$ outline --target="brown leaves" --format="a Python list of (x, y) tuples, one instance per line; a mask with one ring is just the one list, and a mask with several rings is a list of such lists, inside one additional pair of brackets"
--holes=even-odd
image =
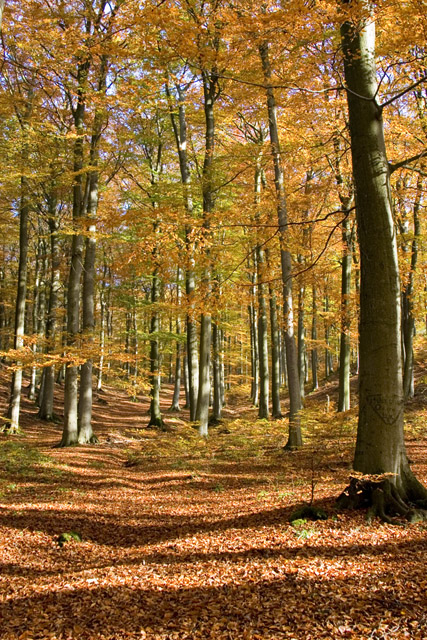
[[(427, 632), (425, 567), (427, 550), (424, 524), (401, 527), (367, 525), (361, 513), (342, 513), (326, 521), (302, 522), (295, 528), (288, 523), (289, 514), (309, 496), (316, 437), (325, 449), (325, 435), (316, 432), (309, 447), (285, 457), (278, 454), (282, 425), (257, 423), (241, 418), (227, 423), (228, 434), (215, 430), (203, 448), (192, 428), (180, 425), (165, 434), (128, 427), (139, 421), (143, 408), (118, 396), (110, 401), (111, 412), (119, 405), (122, 419), (114, 422), (114, 447), (111, 426), (98, 406), (101, 446), (54, 450), (49, 447), (57, 439), (58, 427), (28, 423), (25, 440), (27, 468), (20, 448), (20, 464), (15, 464), (14, 488), (3, 491), (0, 513), (0, 615), (2, 640), (196, 640), (365, 639), (425, 638)], [(338, 495), (348, 476), (346, 465), (329, 470), (335, 451), (326, 449), (323, 457), (316, 458), (316, 500), (333, 513), (333, 498)], [(69, 542), (60, 549), (55, 540), (64, 531), (80, 531), (83, 542)], [(420, 440), (410, 453), (415, 462), (426, 459)], [(133, 450), (138, 453), (138, 465), (127, 468), (123, 464)], [(0, 488), (13, 486), (2, 469), (0, 473)], [(43, 450), (43, 459), (29, 455), (33, 446)], [(343, 451), (348, 446), (339, 435)]]

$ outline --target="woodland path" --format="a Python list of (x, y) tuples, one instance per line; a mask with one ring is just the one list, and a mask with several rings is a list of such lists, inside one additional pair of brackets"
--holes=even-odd
[[(243, 639), (256, 640), (337, 638), (420, 639), (427, 638), (427, 523), (397, 526), (374, 523), (368, 526), (362, 513), (334, 513), (333, 500), (347, 484), (356, 412), (337, 418), (331, 412), (307, 418), (305, 450), (285, 455), (281, 449), (286, 437), (284, 422), (255, 421), (255, 412), (237, 395), (227, 410), (227, 420), (215, 429), (206, 443), (181, 419), (184, 414), (167, 414), (168, 433), (146, 430), (148, 402), (134, 403), (109, 389), (102, 397), (107, 404), (95, 402), (95, 428), (101, 444), (57, 450), (51, 447), (60, 440), (61, 426), (38, 422), (33, 405), (24, 399), (22, 434), (12, 438), (0, 437), (0, 639), (5, 640)], [(414, 405), (409, 451), (417, 476), (427, 483), (427, 442), (421, 406)], [(310, 498), (313, 483), (315, 501), (331, 512), (331, 519), (291, 526), (287, 518), (299, 503)], [(83, 541), (57, 545), (59, 534), (77, 530)], [(163, 398), (165, 408), (170, 402), (169, 394)], [(2, 403), (7, 398), (2, 386)]]

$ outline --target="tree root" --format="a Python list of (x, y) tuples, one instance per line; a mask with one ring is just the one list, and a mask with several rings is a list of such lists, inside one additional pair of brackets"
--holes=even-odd
[(407, 500), (391, 480), (382, 476), (375, 477), (371, 476), (364, 476), (360, 477), (352, 477), (349, 484), (337, 500), (337, 506), (341, 509), (367, 509), (367, 519), (370, 523), (377, 516), (381, 521), (392, 524), (394, 522), (393, 518), (404, 518), (411, 522), (417, 522), (423, 520), (427, 520), (427, 511), (418, 508)]

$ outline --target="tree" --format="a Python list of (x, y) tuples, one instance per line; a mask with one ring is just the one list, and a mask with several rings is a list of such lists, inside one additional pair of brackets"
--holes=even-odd
[[(390, 170), (385, 147), (383, 120), (383, 106), (377, 102), (378, 90), (375, 55), (375, 17), (370, 2), (343, 2), (343, 12), (347, 13), (341, 29), (351, 140), (351, 148), (356, 197), (356, 212), (361, 259), (359, 407), (359, 417), (354, 464), (355, 471), (370, 477), (366, 483), (355, 478), (343, 494), (343, 503), (357, 505), (363, 500), (372, 504), (373, 512), (389, 521), (389, 513), (411, 515), (411, 503), (427, 505), (427, 492), (411, 471), (404, 444), (401, 348), (400, 285), (395, 231), (390, 184)], [(372, 480), (372, 475), (379, 476), (380, 481)]]

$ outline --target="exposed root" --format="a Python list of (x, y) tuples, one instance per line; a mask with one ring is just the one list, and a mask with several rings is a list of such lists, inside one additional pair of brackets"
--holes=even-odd
[(367, 519), (370, 523), (376, 516), (382, 521), (390, 524), (394, 522), (393, 518), (397, 517), (404, 518), (411, 522), (416, 522), (422, 520), (427, 520), (427, 512), (422, 509), (415, 508), (415, 505), (409, 502), (401, 493), (394, 483), (386, 476), (363, 476), (361, 477), (352, 477), (350, 483), (339, 497), (337, 501), (337, 506), (341, 509), (367, 509)]

